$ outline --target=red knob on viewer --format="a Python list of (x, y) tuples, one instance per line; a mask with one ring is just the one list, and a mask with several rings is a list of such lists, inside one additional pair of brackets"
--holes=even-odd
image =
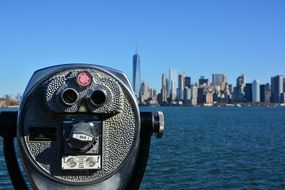
[(92, 81), (92, 76), (88, 73), (84, 72), (80, 72), (82, 73), (79, 73), (76, 80), (77, 84), (83, 87), (86, 87), (90, 85)]

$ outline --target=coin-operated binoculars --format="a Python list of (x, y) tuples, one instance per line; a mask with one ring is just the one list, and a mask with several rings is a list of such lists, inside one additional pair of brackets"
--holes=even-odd
[(85, 64), (69, 64), (46, 68), (36, 71), (30, 80), (23, 97), (18, 115), (14, 113), (2, 112), (0, 117), (1, 125), (0, 131), (4, 141), (4, 149), (8, 170), (15, 189), (23, 189), (27, 188), (18, 166), (13, 145), (13, 137), (17, 135), (18, 144), (22, 161), (27, 175), (33, 189), (78, 189), (82, 190), (93, 189), (138, 189), (142, 179), (148, 158), (151, 136), (154, 132), (158, 138), (162, 136), (164, 128), (164, 118), (162, 112), (140, 112), (135, 95), (125, 75), (119, 71), (104, 67)]

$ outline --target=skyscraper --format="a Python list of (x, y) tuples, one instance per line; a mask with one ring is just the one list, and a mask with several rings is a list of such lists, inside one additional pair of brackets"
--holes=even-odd
[(184, 88), (184, 76), (181, 74), (179, 74), (178, 77), (178, 88)]
[(234, 89), (233, 98), (235, 102), (243, 102), (244, 100), (244, 89), (246, 81), (246, 78), (244, 74), (243, 74), (237, 78), (236, 83), (236, 87)]
[(185, 87), (188, 87), (190, 90), (191, 86), (191, 77), (187, 76), (184, 78)]
[(219, 86), (223, 83), (227, 83), (227, 77), (223, 74), (212, 74), (212, 84), (215, 86)]
[(271, 94), (271, 88), (269, 84), (268, 83), (266, 84), (260, 85), (260, 101), (263, 102), (268, 103), (270, 102)]
[(283, 77), (283, 92), (285, 92), (285, 77)]
[(285, 93), (283, 93), (285, 92), (281, 93), (280, 98), (280, 103), (285, 103)]
[(197, 105), (198, 94), (198, 90), (197, 86), (193, 85), (191, 88), (191, 105)]
[(167, 94), (166, 87), (163, 87), (161, 90), (161, 103), (167, 103)]
[(184, 103), (189, 104), (191, 99), (191, 89), (186, 86), (184, 89)]
[(252, 101), (255, 102), (260, 102), (260, 84), (258, 80), (254, 80), (252, 83)]
[(179, 74), (178, 77), (178, 81), (177, 96), (177, 100), (179, 101), (183, 101), (184, 97), (183, 99), (184, 91), (183, 93), (184, 89), (184, 76), (181, 74)]
[(152, 88), (151, 90), (148, 85), (144, 82), (142, 82), (140, 92), (139, 100), (140, 104), (146, 104), (147, 99), (151, 97), (152, 96), (151, 92)]
[(163, 73), (162, 76), (162, 81), (161, 96), (161, 101), (162, 103), (166, 103), (167, 101), (167, 87), (166, 89), (167, 85), (167, 81), (166, 74)]
[(203, 76), (201, 76), (198, 82), (200, 86), (207, 85), (208, 85), (209, 80), (207, 79)]
[(205, 99), (204, 97), (205, 101), (205, 103), (208, 104), (213, 104), (213, 94), (208, 92), (204, 95)]
[(177, 78), (177, 73), (173, 68), (169, 68), (169, 76), (168, 87), (169, 85), (167, 95), (170, 96), (172, 96), (172, 100), (174, 100), (176, 97), (176, 90), (177, 80), (178, 76)]
[(140, 61), (140, 57), (138, 53), (136, 52), (133, 56), (133, 89), (137, 98), (139, 97), (141, 82), (141, 78)]
[(167, 77), (165, 73), (163, 73), (162, 76), (162, 83), (161, 84), (163, 88), (163, 86), (166, 87), (167, 81)]
[(244, 74), (243, 74), (237, 78), (236, 82), (236, 86), (238, 87), (242, 87), (243, 88), (244, 87), (246, 82), (246, 78)]
[(246, 83), (244, 90), (245, 97), (244, 95), (245, 102), (252, 102), (252, 98), (253, 96), (252, 91), (253, 93), (252, 88), (252, 84), (250, 83)]
[(202, 104), (205, 103), (205, 99), (206, 89), (203, 87), (198, 87), (197, 92), (197, 102), (198, 104)]
[(276, 75), (278, 76), (271, 77), (271, 101), (274, 103), (280, 103), (281, 97), (281, 93), (285, 92), (284, 91), (283, 86), (284, 86), (283, 84), (284, 76)]

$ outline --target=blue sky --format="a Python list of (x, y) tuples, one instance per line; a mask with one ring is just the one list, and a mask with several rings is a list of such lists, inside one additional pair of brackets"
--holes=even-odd
[(231, 83), (235, 83), (236, 77), (242, 73), (246, 74), (249, 82), (257, 78), (262, 82), (269, 82), (271, 76), (278, 74), (284, 74), (285, 58), (285, 1), (271, 0), (215, 0), (201, 0), (193, 1), (189, 0), (119, 1), (77, 1), (73, 0), (63, 1), (1, 1), (0, 6), (0, 96), (7, 94), (15, 94), (23, 91), (30, 77), (35, 70), (52, 65), (79, 62), (92, 63), (116, 68), (125, 72), (131, 80), (132, 56), (137, 45), (141, 60), (142, 79), (155, 88), (160, 89), (161, 76), (162, 72), (167, 72), (170, 66), (174, 68), (179, 72), (189, 75), (196, 81), (202, 75), (211, 78), (211, 73), (223, 73), (227, 75)]

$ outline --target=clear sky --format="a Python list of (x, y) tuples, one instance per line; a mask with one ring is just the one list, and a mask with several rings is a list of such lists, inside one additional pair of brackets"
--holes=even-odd
[(65, 63), (86, 62), (112, 67), (124, 71), (131, 80), (132, 62), (132, 57), (137, 45), (141, 60), (142, 79), (159, 90), (161, 81), (161, 74), (168, 71), (170, 66), (180, 72), (190, 76), (196, 81), (201, 74), (211, 78), (211, 73), (223, 73), (227, 75), (231, 83), (235, 83), (236, 77), (242, 73), (246, 74), (249, 82), (257, 78), (262, 82), (269, 82), (271, 76), (278, 74), (285, 74), (285, 0), (195, 0), (183, 0), (114, 1), (80, 1), (70, 0), (66, 1), (39, 0), (35, 1), (0, 1), (0, 96), (7, 94), (15, 94), (23, 91), (30, 77), (35, 70), (52, 65)]

